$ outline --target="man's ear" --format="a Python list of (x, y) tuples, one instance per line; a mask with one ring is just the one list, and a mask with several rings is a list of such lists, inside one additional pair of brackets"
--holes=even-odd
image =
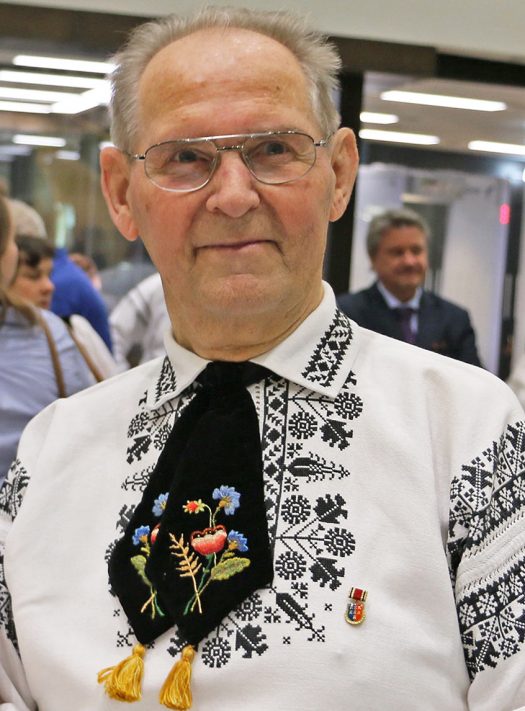
[(335, 134), (332, 140), (334, 142), (331, 159), (332, 167), (335, 177), (335, 187), (330, 214), (330, 221), (334, 222), (342, 216), (347, 206), (351, 196), (357, 173), (359, 160), (355, 136), (352, 130), (348, 128), (340, 128)]
[(101, 150), (100, 156), (101, 178), (101, 187), (112, 221), (124, 237), (130, 241), (135, 241), (139, 235), (132, 213), (128, 197), (130, 165), (127, 158), (119, 149), (112, 147), (107, 147)]

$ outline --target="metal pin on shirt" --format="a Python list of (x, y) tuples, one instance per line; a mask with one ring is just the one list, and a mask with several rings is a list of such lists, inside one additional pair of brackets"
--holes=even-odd
[(366, 590), (361, 589), (354, 587), (352, 587), (349, 594), (345, 615), (345, 619), (348, 624), (355, 625), (361, 624), (365, 620), (366, 614), (365, 605), (368, 594)]

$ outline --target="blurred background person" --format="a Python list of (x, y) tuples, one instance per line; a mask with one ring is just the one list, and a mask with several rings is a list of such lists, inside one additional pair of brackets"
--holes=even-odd
[(111, 352), (112, 348), (107, 307), (101, 295), (92, 283), (85, 271), (71, 260), (65, 248), (56, 248), (52, 278), (55, 288), (51, 305), (51, 310), (60, 317), (68, 318), (74, 315), (83, 316), (92, 326), (102, 339)]
[(388, 210), (372, 219), (367, 236), (367, 251), (377, 279), (369, 288), (353, 293), (338, 296), (338, 305), (341, 310), (363, 327), (456, 359), (475, 365), (481, 365), (477, 349), (475, 335), (467, 310), (423, 288), (428, 266), (428, 241), (431, 236), (426, 221), (409, 208)]
[[(44, 309), (49, 309), (54, 290), (54, 285), (51, 279), (55, 249), (46, 241), (37, 237), (17, 235), (16, 240), (19, 257), (19, 261), (15, 278), (11, 286), (11, 291), (32, 304)], [(102, 339), (85, 318), (77, 314), (63, 318), (75, 342), (96, 380), (100, 381), (117, 373), (116, 364), (111, 353)]]
[(59, 397), (64, 397), (83, 389), (94, 383), (94, 379), (68, 332), (64, 323), (52, 313), (37, 308), (8, 290), (17, 270), (18, 252), (14, 237), (14, 227), (6, 200), (0, 197), (0, 429), (0, 482), (4, 479), (8, 469), (15, 456), (20, 434), (29, 420), (47, 405)]
[[(112, 349), (107, 307), (102, 297), (86, 272), (71, 260), (65, 248), (55, 248), (54, 265), (51, 278), (55, 287), (50, 307), (52, 311), (62, 318), (68, 318), (75, 314), (83, 316), (89, 322), (105, 343), (108, 349)], [(46, 239), (47, 235), (43, 219), (33, 207), (22, 201), (11, 198), (7, 198), (11, 212), (15, 234)]]
[(13, 283), (11, 285), (11, 290), (23, 299), (42, 309), (49, 309), (55, 287), (51, 279), (51, 274), (53, 267), (54, 248), (47, 240), (35, 237), (23, 235), (16, 235), (15, 241), (18, 249), (18, 265)]
[(97, 291), (102, 291), (102, 283), (100, 274), (97, 266), (94, 260), (86, 254), (79, 252), (71, 252), (69, 255), (70, 260), (84, 271)]
[(124, 296), (110, 314), (110, 322), (114, 356), (120, 371), (166, 353), (163, 337), (165, 332), (171, 328), (163, 292), (161, 279), (159, 273), (155, 273), (140, 282)]

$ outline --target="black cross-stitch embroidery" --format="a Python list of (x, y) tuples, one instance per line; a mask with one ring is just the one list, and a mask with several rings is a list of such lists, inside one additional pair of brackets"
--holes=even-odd
[(209, 638), (203, 645), (200, 653), (202, 660), (208, 667), (215, 668), (221, 668), (231, 659), (232, 649), (229, 641), (223, 637), (215, 636), (216, 637)]
[(335, 317), (317, 346), (307, 366), (301, 375), (310, 381), (329, 386), (333, 381), (337, 372), (343, 363), (350, 346), (352, 338), (352, 331), (349, 320), (341, 311), (337, 311)]
[[(266, 653), (270, 645), (268, 638), (269, 626), (291, 627), (292, 633), (277, 637), (293, 640), (299, 635), (308, 642), (323, 642), (327, 629), (321, 617), (328, 613), (326, 595), (340, 588), (345, 575), (345, 563), (355, 550), (355, 538), (347, 526), (348, 510), (344, 495), (337, 493), (320, 493), (319, 487), (325, 482), (348, 479), (350, 472), (339, 457), (351, 446), (354, 423), (363, 410), (362, 399), (355, 393), (356, 379), (351, 373), (335, 401), (314, 391), (274, 376), (267, 379), (256, 397), (261, 408), (265, 496), (271, 546), (274, 551), (274, 583), (267, 593), (264, 607), (260, 594), (254, 593), (223, 620), (214, 633), (199, 645), (199, 657), (211, 669), (221, 669), (237, 654), (246, 659)], [(139, 412), (130, 428), (129, 469), (123, 488), (130, 493), (135, 504), (147, 481), (174, 421), (191, 399), (194, 391), (191, 387), (180, 399), (175, 413), (170, 400), (144, 417)], [(317, 349), (325, 360), (319, 371), (313, 370), (307, 375), (314, 381), (328, 384), (341, 366), (351, 334), (346, 317), (338, 315)], [(185, 644), (174, 628), (168, 648), (170, 655), (176, 656)], [(122, 529), (128, 519), (128, 510), (121, 512), (118, 528)], [(325, 453), (333, 449), (335, 458), (319, 455), (320, 448)], [(316, 487), (314, 496), (309, 490), (310, 485)], [(170, 378), (169, 369), (161, 377)], [(313, 590), (323, 590), (321, 598)], [(342, 354), (340, 362), (336, 353)]]
[[(28, 473), (18, 458), (12, 464), (3, 485), (0, 490), (0, 515), (12, 522), (20, 509), (29, 480)], [(4, 630), (8, 639), (10, 640), (17, 652), (19, 652), (17, 636), (12, 614), (11, 597), (6, 584), (4, 572), (4, 553), (3, 548), (0, 552), (0, 625)]]
[(155, 404), (165, 395), (173, 392), (176, 390), (177, 382), (176, 375), (173, 369), (169, 358), (166, 356), (163, 361), (160, 374), (155, 387)]
[(29, 482), (29, 478), (26, 470), (18, 458), (12, 464), (5, 480), (0, 490), (0, 512), (2, 512), (12, 521), (17, 515), (23, 500), (26, 489)]
[[(484, 452), (462, 468), (462, 472), (451, 484), (451, 495), (448, 548), (451, 577), (454, 582), (461, 571), (461, 564), (469, 566), (470, 560), (486, 560), (491, 554), (490, 540), (496, 540), (514, 521), (525, 514), (525, 422), (508, 427), (498, 442), (494, 442)], [(501, 562), (497, 574), (478, 578), (459, 590), (457, 597), (458, 614), (467, 666), (471, 678), (488, 667), (496, 667), (498, 663), (520, 651), (525, 640), (525, 550), (517, 549), (511, 559)]]

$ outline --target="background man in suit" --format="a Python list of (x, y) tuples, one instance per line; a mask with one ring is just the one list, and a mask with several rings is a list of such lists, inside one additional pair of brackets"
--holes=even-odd
[(428, 266), (428, 250), (429, 228), (425, 221), (414, 211), (407, 209), (391, 209), (377, 216), (371, 221), (367, 238), (367, 248), (372, 267), (377, 274), (377, 281), (368, 288), (358, 292), (339, 296), (337, 305), (361, 326), (471, 364), (480, 365), (473, 328), (466, 310), (424, 289), (423, 284)]

